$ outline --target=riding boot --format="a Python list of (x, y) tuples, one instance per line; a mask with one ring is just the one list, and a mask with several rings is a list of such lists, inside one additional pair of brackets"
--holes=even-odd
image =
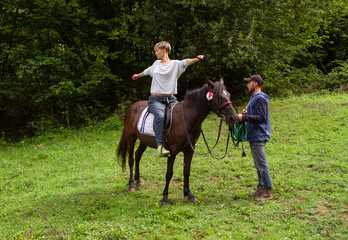
[(273, 199), (273, 188), (269, 188), (265, 189), (260, 197), (255, 199), (255, 201), (271, 200)]
[(261, 185), (258, 185), (257, 188), (256, 192), (249, 194), (247, 195), (250, 197), (257, 196), (261, 196), (263, 192), (263, 187), (265, 186)]

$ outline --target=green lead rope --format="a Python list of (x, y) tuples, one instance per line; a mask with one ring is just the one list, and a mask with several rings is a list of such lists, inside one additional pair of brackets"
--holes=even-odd
[(242, 157), (246, 156), (244, 149), (243, 141), (244, 142), (245, 142), (247, 137), (247, 130), (246, 123), (237, 121), (233, 127), (230, 127), (231, 137), (233, 142), (236, 147), (240, 147), (239, 146), (240, 141), (242, 144), (243, 154), (242, 152)]

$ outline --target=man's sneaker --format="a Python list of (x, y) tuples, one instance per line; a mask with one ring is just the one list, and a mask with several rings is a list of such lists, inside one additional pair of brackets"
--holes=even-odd
[(159, 147), (158, 145), (157, 151), (157, 155), (159, 155), (161, 157), (166, 157), (170, 156), (170, 152), (166, 149), (162, 146), (164, 145), (160, 145)]

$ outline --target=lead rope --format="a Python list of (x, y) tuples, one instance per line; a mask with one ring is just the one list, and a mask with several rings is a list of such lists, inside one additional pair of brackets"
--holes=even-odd
[(243, 142), (246, 141), (247, 134), (247, 130), (245, 122), (241, 122), (237, 120), (237, 121), (233, 127), (230, 127), (231, 137), (232, 140), (234, 145), (237, 147), (238, 147), (240, 142), (242, 143), (242, 148), (243, 152), (242, 153), (242, 157), (246, 156), (244, 148)]

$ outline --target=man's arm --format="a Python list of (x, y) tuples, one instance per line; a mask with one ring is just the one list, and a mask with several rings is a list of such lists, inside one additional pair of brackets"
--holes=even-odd
[(255, 104), (256, 114), (254, 115), (242, 115), (242, 121), (248, 122), (256, 124), (264, 123), (262, 122), (266, 121), (267, 115), (267, 105), (266, 101), (262, 98), (260, 98), (256, 100)]

